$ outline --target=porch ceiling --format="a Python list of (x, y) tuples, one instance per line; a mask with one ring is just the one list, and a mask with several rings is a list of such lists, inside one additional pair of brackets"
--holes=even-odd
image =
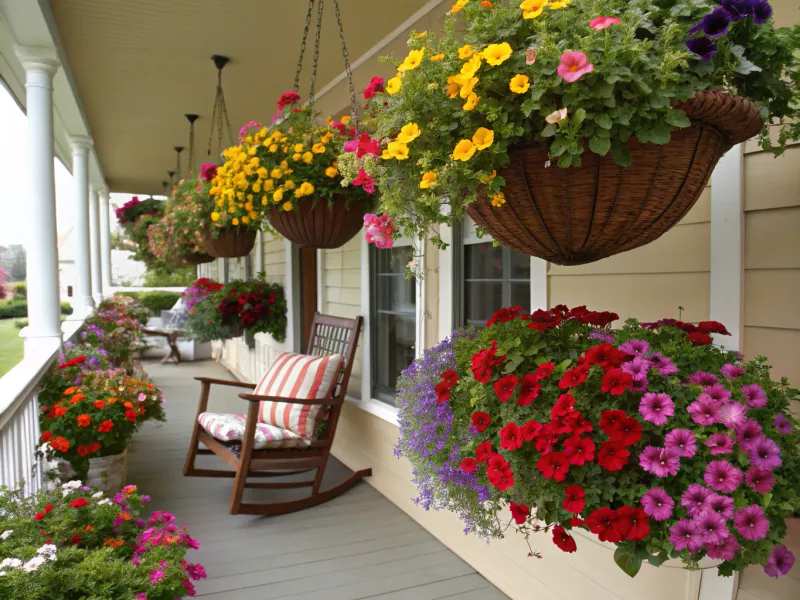
[[(252, 119), (267, 122), (273, 114), (277, 97), (291, 87), (308, 3), (302, 0), (78, 0), (51, 0), (53, 16), (86, 113), (97, 153), (111, 191), (160, 194), (167, 170), (175, 169), (174, 145), (188, 146), (189, 128), (184, 113), (200, 114), (195, 131), (195, 167), (206, 160), (217, 75), (210, 56), (218, 53), (232, 58), (223, 73), (223, 86), (234, 137), (241, 125)], [(340, 0), (342, 19), (351, 60), (357, 59), (425, 4), (428, 0), (405, 0), (398, 2), (367, 0)], [(318, 91), (344, 70), (332, 0), (326, 1), (317, 82)], [(300, 95), (307, 96), (314, 39), (307, 48)], [(185, 172), (188, 153), (181, 155)]]

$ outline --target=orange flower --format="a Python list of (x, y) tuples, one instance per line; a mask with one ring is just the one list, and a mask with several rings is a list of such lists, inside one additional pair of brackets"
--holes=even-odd
[(129, 495), (135, 493), (138, 489), (136, 485), (128, 485), (124, 487), (123, 486), (122, 490), (124, 493)]
[(128, 409), (132, 409), (133, 408), (133, 404), (130, 402), (127, 401), (123, 403), (123, 406)]
[(76, 396), (71, 399), (70, 399), (68, 403), (71, 405), (73, 405), (79, 402), (80, 400), (81, 399), (77, 397), (79, 396)]
[(67, 408), (62, 406), (57, 406), (54, 411), (54, 415), (57, 417), (62, 417), (67, 412)]
[(66, 452), (70, 446), (70, 442), (61, 436), (57, 436), (54, 440), (52, 440), (50, 444), (53, 449), (62, 452)]
[(93, 526), (89, 525), (87, 525), (85, 529), (86, 532), (90, 531), (94, 529)]
[(165, 534), (164, 539), (167, 544), (171, 544), (176, 543), (181, 540), (180, 536), (170, 535), (166, 535)]
[(64, 393), (66, 395), (70, 395), (74, 394), (77, 390), (73, 387), (70, 387), (66, 389), (65, 388)]
[(101, 409), (105, 408), (106, 404), (104, 401), (100, 400), (96, 400), (94, 403), (95, 408), (100, 409)]
[(483, 0), (480, 4), (481, 7), (489, 8), (493, 8), (493, 3), (488, 0)]
[(91, 424), (91, 419), (89, 415), (87, 414), (82, 414), (77, 417), (77, 422), (79, 427), (87, 427)]
[(98, 431), (103, 432), (105, 432), (104, 433), (109, 431), (113, 428), (114, 424), (111, 420), (104, 420), (98, 427)]
[(120, 512), (118, 516), (124, 520), (126, 521), (130, 521), (132, 518), (131, 514), (127, 512)]
[(118, 398), (116, 397), (109, 397), (107, 401), (108, 401), (109, 404), (115, 404), (118, 400)]
[(117, 548), (124, 545), (125, 544), (124, 540), (118, 539), (109, 538), (104, 541), (104, 545), (113, 548)]
[(85, 399), (85, 395), (80, 393), (74, 395), (71, 401), (79, 401)]

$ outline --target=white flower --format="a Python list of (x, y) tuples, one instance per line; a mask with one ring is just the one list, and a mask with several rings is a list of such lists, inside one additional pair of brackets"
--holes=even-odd
[(0, 571), (0, 577), (5, 576), (7, 573), (4, 571)]
[(46, 544), (38, 549), (36, 553), (47, 556), (55, 555), (57, 548), (54, 544)]
[(79, 480), (72, 480), (62, 485), (62, 489), (66, 489), (73, 490), (80, 488), (82, 486), (82, 482)]
[(98, 502), (97, 505), (104, 505), (109, 504), (112, 502), (107, 498)]
[(18, 559), (14, 558), (5, 558), (0, 564), (0, 569), (5, 567), (10, 568), (18, 568), (22, 567), (22, 561)]
[(43, 556), (36, 556), (23, 565), (22, 569), (28, 572), (36, 571), (47, 559)]
[(8, 538), (13, 532), (13, 530), (7, 530), (0, 534), (0, 540), (4, 540)]
[(557, 124), (562, 120), (567, 118), (568, 114), (567, 108), (563, 108), (553, 112), (546, 117), (545, 116), (545, 121), (550, 124)]
[(99, 491), (97, 492), (91, 496), (93, 499), (97, 499), (102, 498), (104, 494), (102, 491)]

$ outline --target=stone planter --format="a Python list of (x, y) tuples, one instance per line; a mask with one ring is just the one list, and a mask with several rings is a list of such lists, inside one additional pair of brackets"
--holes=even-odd
[(127, 467), (127, 450), (120, 454), (90, 459), (88, 472), (85, 484), (90, 487), (96, 488), (103, 491), (108, 495), (113, 495), (120, 491), (125, 484)]

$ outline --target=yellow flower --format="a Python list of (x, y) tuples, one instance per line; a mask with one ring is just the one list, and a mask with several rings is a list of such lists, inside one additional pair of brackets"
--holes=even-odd
[(292, 210), (293, 206), (291, 202), (289, 201), (285, 201), (282, 206), (283, 210), (287, 212)]
[(268, 179), (263, 182), (263, 190), (266, 192), (273, 191), (274, 187), (274, 182), (272, 179)]
[(478, 82), (480, 80), (476, 77), (472, 77), (464, 83), (461, 87), (459, 94), (461, 98), (467, 98), (473, 93), (474, 87)]
[(298, 152), (299, 153), (295, 153), (292, 158), (293, 158), (294, 161), (298, 161), (301, 160), (303, 155), (302, 154)]
[[(281, 169), (285, 172), (291, 173), (290, 172), (288, 162), (284, 159), (280, 164), (280, 169)], [(271, 176), (276, 177), (275, 174)], [(282, 175), (278, 175), (277, 177), (279, 177)]]
[(448, 84), (446, 92), (450, 98), (455, 98), (459, 93), (461, 87), (461, 83), (454, 77), (456, 76), (452, 76), (448, 78)]
[(302, 143), (298, 143), (293, 146), (294, 153), (302, 153), (304, 148), (303, 144)]
[(465, 5), (470, 1), (468, 0), (456, 0), (456, 3), (452, 5), (450, 13), (456, 13), (463, 9)]
[(259, 178), (261, 179), (265, 179), (269, 176), (269, 172), (266, 168), (262, 166), (256, 172)]
[(282, 201), (284, 193), (283, 189), (277, 189), (273, 194), (273, 201), (277, 203), (278, 202)]
[(398, 71), (404, 72), (416, 69), (421, 63), (424, 53), (424, 48), (419, 50), (414, 50), (410, 51), (408, 55), (404, 60), (402, 64), (398, 67)]
[(452, 158), (456, 160), (460, 160), (465, 162), (473, 156), (476, 150), (475, 145), (469, 140), (460, 140), (456, 146), (453, 153)]
[(409, 143), (416, 139), (421, 133), (421, 131), (416, 123), (412, 122), (407, 124), (402, 127), (398, 136), (397, 135), (397, 140), (405, 144)]
[(295, 197), (299, 198), (310, 195), (314, 193), (314, 187), (311, 183), (307, 182), (303, 182), (300, 187), (295, 190)]
[(239, 225), (239, 219), (235, 217), (232, 220), (232, 225), (236, 226)]
[(463, 75), (466, 79), (472, 77), (478, 70), (481, 64), (481, 55), (475, 54), (467, 61), (463, 64), (459, 74)]
[(505, 204), (506, 200), (504, 195), (501, 191), (492, 196), (491, 202), (492, 206), (499, 208)]
[(345, 125), (351, 120), (351, 116), (347, 115), (345, 115), (340, 118), (340, 122)]
[(310, 164), (313, 160), (313, 153), (307, 151), (302, 155), (302, 159), (306, 164)]
[(419, 189), (427, 189), (436, 183), (437, 176), (435, 172), (430, 171), (423, 174), (422, 179), (419, 184)]
[(242, 216), (241, 221), (243, 224), (247, 224), (249, 221), (250, 220), (248, 216)]
[(428, 59), (431, 61), (439, 61), (444, 59), (446, 54), (442, 53), (438, 53), (440, 54), (433, 55)]
[(251, 146), (248, 150), (247, 153), (250, 157), (255, 156), (257, 149), (255, 146)]
[(472, 142), (479, 151), (487, 148), (492, 145), (494, 137), (494, 133), (492, 130), (482, 127), (477, 129), (472, 138)]
[(220, 213), (218, 212), (212, 212), (211, 215), (211, 219), (213, 222), (217, 222), (218, 221), (220, 217)]
[(394, 77), (389, 79), (386, 85), (386, 89), (388, 94), (393, 95), (399, 91), (402, 86), (402, 81), (400, 77)]
[(338, 171), (335, 167), (331, 166), (325, 170), (325, 175), (331, 178), (335, 177), (338, 173)]
[(522, 94), (528, 91), (530, 87), (529, 77), (525, 75), (521, 74), (516, 74), (510, 81), (509, 87), (512, 92), (518, 94)]
[(461, 108), (466, 111), (470, 111), (474, 109), (477, 105), (479, 98), (473, 91), (468, 97), (465, 103)]
[(261, 202), (262, 206), (266, 206), (268, 201), (267, 200), (267, 196), (265, 195), (263, 196), (262, 197)]
[(312, 152), (316, 154), (321, 154), (325, 152), (326, 148), (324, 144), (322, 143), (315, 143), (312, 148)]
[(388, 149), (383, 149), (381, 156), (382, 160), (389, 160), (393, 158), (391, 154)]
[(409, 149), (406, 143), (404, 143), (401, 141), (395, 141), (388, 144), (388, 150), (390, 157), (399, 160), (404, 160), (408, 158), (409, 154)]
[(278, 168), (273, 168), (270, 173), (270, 177), (274, 178), (275, 179), (279, 179), (282, 175), (282, 170)]
[(255, 193), (259, 193), (261, 190), (261, 183), (257, 181), (258, 182), (253, 183), (252, 186), (252, 191)]
[(256, 220), (258, 216), (258, 214), (254, 211), (251, 210), (249, 213), (249, 219), (252, 220)]
[(330, 132), (328, 132), (320, 138), (320, 142), (324, 144), (326, 144), (333, 138), (333, 134)]
[(291, 190), (295, 188), (296, 187), (295, 182), (291, 180), (287, 180), (282, 187), (286, 190)]
[(416, 39), (422, 39), (427, 36), (427, 31), (424, 31), (416, 35)]
[(547, 6), (549, 2), (548, 0), (525, 0), (519, 5), (523, 12), (523, 19), (532, 19), (538, 17), (542, 12), (545, 6)]
[(570, 4), (572, 0), (561, 0), (559, 1), (553, 1), (549, 3), (549, 8), (552, 9), (559, 9), (564, 8)]
[(470, 44), (466, 44), (458, 49), (458, 59), (464, 60), (470, 57), (474, 52)]
[(490, 65), (495, 66), (499, 65), (506, 61), (512, 55), (512, 47), (506, 42), (498, 44), (491, 44), (483, 51), (482, 56)]
[(485, 176), (480, 180), (484, 183), (488, 183), (492, 181), (496, 176), (498, 171), (494, 170), (493, 170), (491, 174)]

